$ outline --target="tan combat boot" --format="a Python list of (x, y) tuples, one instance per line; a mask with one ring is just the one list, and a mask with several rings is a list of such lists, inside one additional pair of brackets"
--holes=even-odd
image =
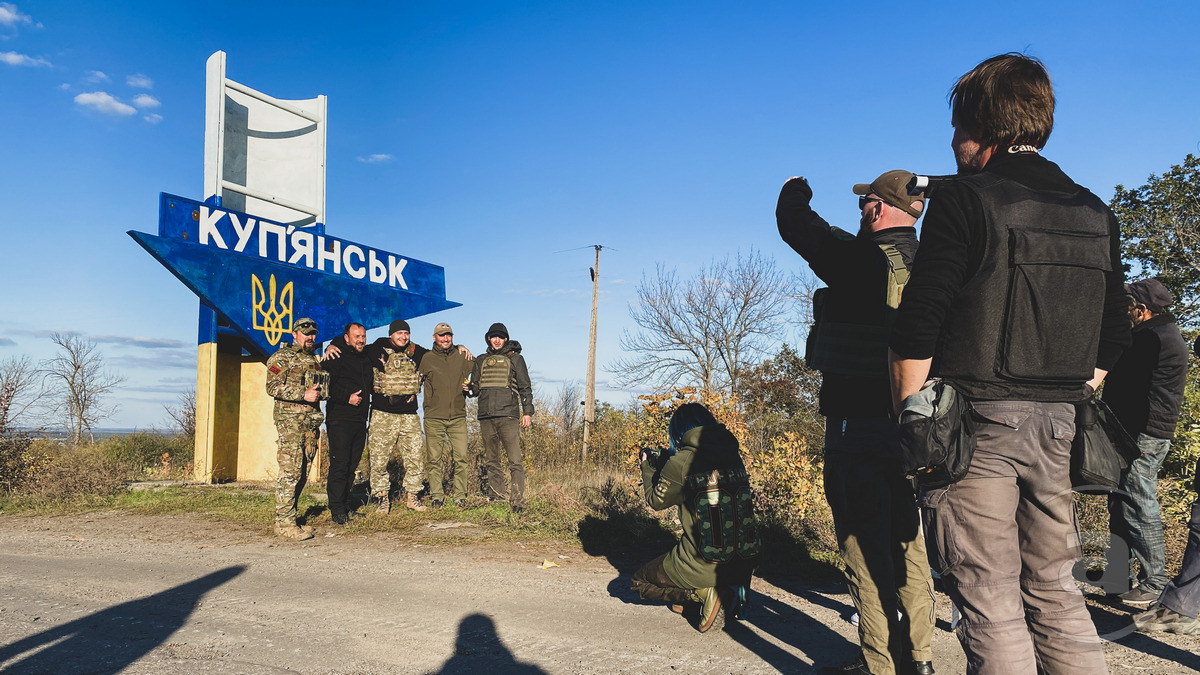
[(293, 522), (276, 522), (274, 529), (276, 535), (285, 538), (300, 541), (310, 539), (314, 536), (311, 530), (306, 531)]
[(389, 496), (387, 493), (377, 497), (378, 501), (376, 512), (385, 515), (390, 513), (390, 501)]
[(427, 510), (427, 507), (421, 504), (415, 493), (410, 492), (407, 494), (406, 505), (408, 509), (419, 512), (423, 512)]

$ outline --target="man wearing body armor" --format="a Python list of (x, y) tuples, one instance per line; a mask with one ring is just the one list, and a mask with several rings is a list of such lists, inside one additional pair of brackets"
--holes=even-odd
[(420, 512), (426, 509), (416, 498), (425, 477), (425, 452), (421, 423), (417, 413), (419, 385), (418, 365), (426, 349), (410, 341), (410, 327), (406, 321), (396, 320), (389, 325), (389, 336), (375, 341), (368, 349), (368, 358), (375, 365), (372, 416), (368, 438), (370, 465), (371, 494), (377, 501), (379, 511), (385, 514), (389, 511), (391, 482), (388, 465), (398, 461), (404, 469), (403, 487), (406, 507)]
[(858, 236), (830, 226), (809, 205), (813, 192), (804, 178), (792, 178), (782, 187), (776, 211), (780, 236), (808, 262), (813, 272), (829, 286), (814, 293), (814, 324), (810, 330), (806, 352), (807, 365), (823, 373), (819, 410), (826, 418), (824, 481), (849, 590), (859, 616), (860, 656), (845, 666), (821, 669), (822, 673), (893, 675), (899, 673), (933, 674), (931, 643), (934, 617), (933, 589), (911, 483), (901, 475), (899, 430), (890, 417), (891, 399), (887, 370), (887, 336), (918, 244), (914, 225), (924, 206), (924, 197), (907, 195), (906, 185), (914, 174), (899, 170), (886, 172), (871, 183), (854, 185), (861, 214)]
[(319, 402), (328, 395), (328, 374), (319, 370), (319, 358), (314, 354), (317, 325), (311, 318), (301, 318), (293, 326), (292, 343), (283, 345), (267, 361), (266, 392), (275, 399), (273, 414), (278, 433), (278, 474), (275, 493), (275, 533), (283, 537), (299, 540), (312, 538), (313, 532), (310, 526), (300, 526), (297, 520), (297, 502), (306, 482), (311, 462), (315, 459), (323, 417)]
[(932, 560), (962, 617), (957, 632), (971, 674), (1032, 673), (1088, 675), (1107, 672), (1102, 645), (1071, 571), (1080, 555), (1069, 472), (1076, 402), (1089, 398), (1130, 340), (1117, 220), (1103, 202), (1040, 155), (1053, 127), (1054, 93), (1043, 63), (1026, 55), (1011, 53), (989, 58), (959, 79), (951, 91), (953, 146), (959, 177), (936, 187), (924, 223), (920, 245), (890, 339), (892, 385), (895, 411), (933, 375), (973, 404), (975, 449), (965, 478), (944, 487), (921, 491), (921, 506)]
[[(478, 417), (487, 466), (488, 497), (495, 499), (508, 499), (512, 513), (520, 513), (523, 507), (525, 475), (520, 444), (520, 427), (529, 428), (534, 411), (531, 382), (519, 342), (510, 339), (503, 323), (494, 323), (485, 335), (488, 349), (475, 359), (469, 395), (479, 397)], [(512, 481), (506, 480), (506, 467)], [(507, 455), (507, 463), (503, 457), (502, 452)]]

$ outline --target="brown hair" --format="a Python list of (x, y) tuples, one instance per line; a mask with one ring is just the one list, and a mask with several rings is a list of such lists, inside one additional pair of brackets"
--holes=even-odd
[(1018, 53), (1011, 52), (986, 59), (960, 78), (953, 87), (949, 95), (953, 123), (967, 132), (984, 147), (999, 147), (1011, 144), (1028, 144), (1040, 148), (1044, 147), (1052, 130), (1055, 101), (1049, 74), (1041, 60)]

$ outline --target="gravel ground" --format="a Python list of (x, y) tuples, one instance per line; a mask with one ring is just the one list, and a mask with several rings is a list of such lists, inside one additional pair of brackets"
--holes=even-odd
[[(430, 529), (416, 541), (384, 535), (348, 536), (335, 530), (319, 530), (316, 539), (301, 543), (276, 540), (263, 528), (244, 527), (184, 516), (141, 516), (119, 511), (56, 517), (0, 516), (0, 671), (27, 673), (659, 673), (810, 673), (814, 666), (843, 662), (855, 656), (855, 628), (845, 620), (853, 610), (838, 585), (815, 586), (793, 578), (756, 580), (748, 620), (702, 635), (661, 605), (642, 603), (628, 590), (628, 577), (641, 560), (587, 555), (577, 545), (488, 541), (472, 526)], [(1105, 644), (1112, 673), (1188, 674), (1200, 670), (1200, 637), (1128, 634), (1128, 610), (1096, 602), (1092, 608), (1100, 630), (1114, 640)], [(939, 623), (934, 640), (935, 664), (940, 674), (964, 672), (964, 657), (948, 626), (950, 607), (943, 596), (938, 605)]]

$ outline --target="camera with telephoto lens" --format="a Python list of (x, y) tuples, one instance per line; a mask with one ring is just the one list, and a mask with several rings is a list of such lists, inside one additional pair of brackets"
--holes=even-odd
[(942, 184), (955, 180), (959, 176), (951, 175), (926, 175), (914, 174), (912, 179), (906, 184), (906, 191), (909, 196), (915, 196), (923, 193), (928, 197), (932, 191)]

